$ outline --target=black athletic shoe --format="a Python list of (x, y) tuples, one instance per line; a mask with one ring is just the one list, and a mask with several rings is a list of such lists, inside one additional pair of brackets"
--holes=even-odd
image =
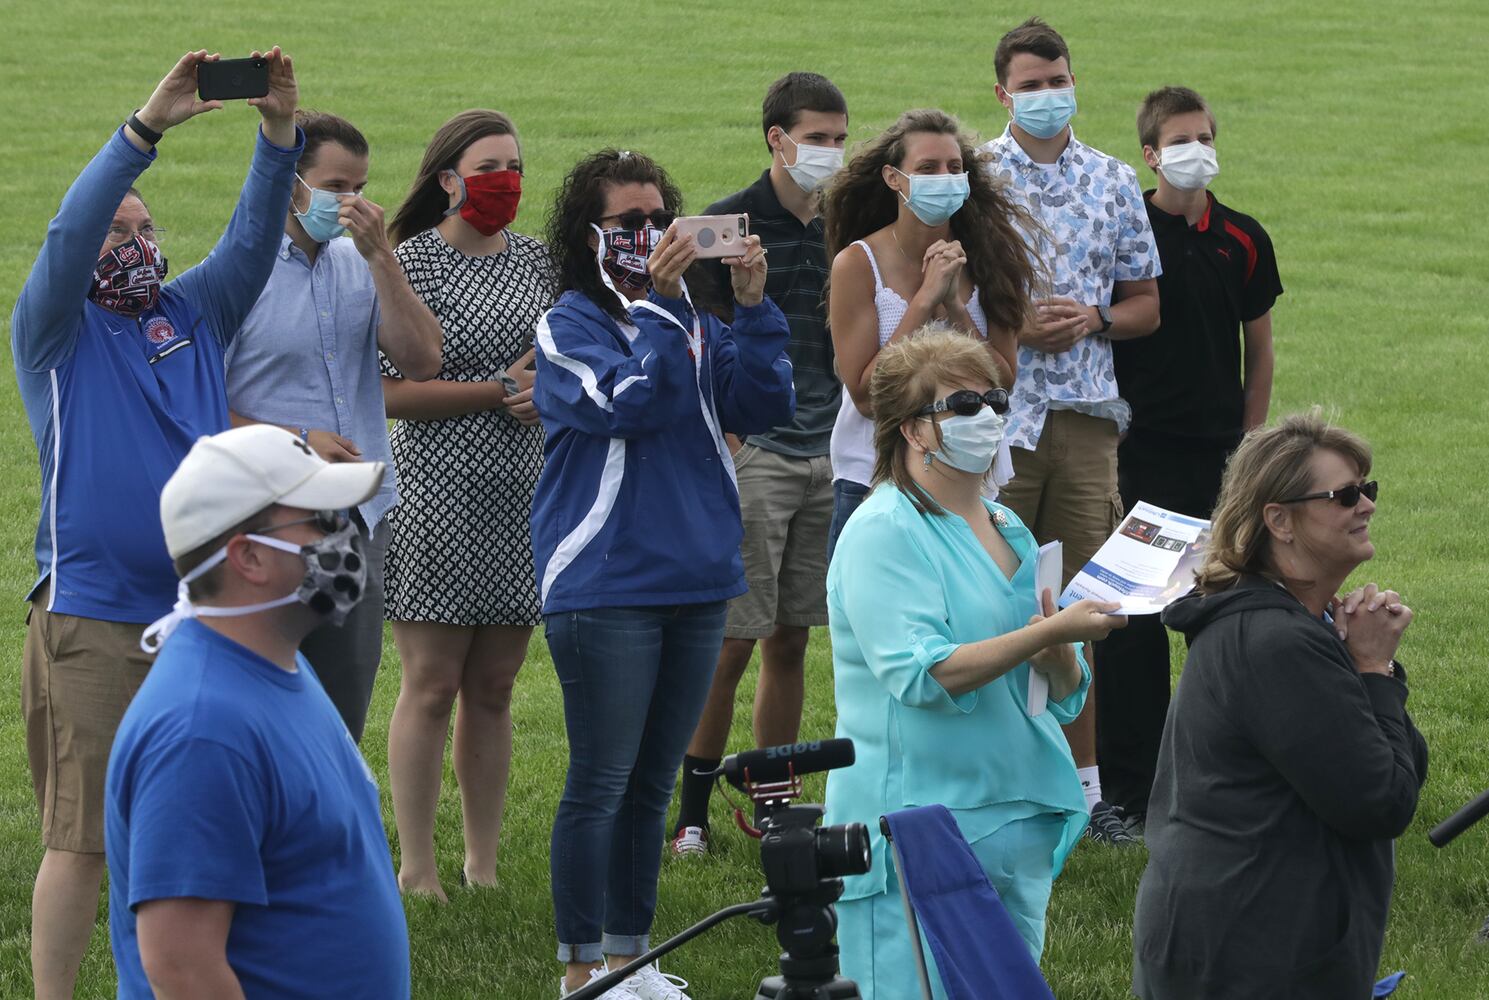
[(1121, 808), (1100, 800), (1092, 810), (1085, 836), (1096, 843), (1120, 847), (1138, 846), (1142, 842), (1131, 834), (1124, 824), (1124, 815)]

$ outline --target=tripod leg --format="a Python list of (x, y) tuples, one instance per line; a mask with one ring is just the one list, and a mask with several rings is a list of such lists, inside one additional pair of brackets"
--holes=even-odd
[[(913, 952), (923, 1000), (933, 1000), (933, 993), (926, 964), (918, 923), (913, 909), (901, 882), (899, 891), (904, 907), (909, 932), (913, 946)], [(903, 867), (898, 845), (891, 838), (890, 842), (897, 874)]]

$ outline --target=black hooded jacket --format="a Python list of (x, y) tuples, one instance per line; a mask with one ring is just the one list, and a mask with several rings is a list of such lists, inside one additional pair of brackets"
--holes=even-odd
[(1190, 649), (1165, 728), (1145, 830), (1150, 857), (1138, 894), (1134, 928), (1134, 991), (1145, 1000), (1224, 1000), (1264, 996), (1276, 1000), (1363, 1000), (1371, 995), (1385, 932), (1394, 873), (1393, 840), (1409, 826), (1427, 770), (1427, 746), (1406, 712), (1407, 688), (1399, 663), (1395, 677), (1359, 673), (1333, 629), (1277, 584), (1250, 576), (1225, 593), (1189, 596), (1164, 611), (1163, 623), (1185, 635)]

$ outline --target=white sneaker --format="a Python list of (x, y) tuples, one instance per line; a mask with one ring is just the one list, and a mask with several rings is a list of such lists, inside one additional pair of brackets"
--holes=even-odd
[(661, 973), (656, 963), (644, 967), (627, 979), (624, 985), (628, 986), (640, 1000), (692, 1000), (683, 990), (689, 983), (674, 975)]
[(708, 833), (705, 828), (693, 826), (680, 828), (671, 845), (672, 852), (675, 857), (696, 856), (706, 855), (708, 848)]
[[(635, 990), (633, 985), (636, 977), (632, 976), (600, 995), (599, 1000), (645, 1000), (642, 995)], [(589, 978), (591, 983), (608, 975), (608, 969), (602, 967), (591, 970)], [(570, 992), (564, 979), (560, 979), (560, 998), (568, 996)]]

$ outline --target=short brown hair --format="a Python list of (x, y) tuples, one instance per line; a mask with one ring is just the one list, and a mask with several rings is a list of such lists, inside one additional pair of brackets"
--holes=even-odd
[(1212, 137), (1218, 132), (1218, 126), (1214, 115), (1201, 95), (1190, 88), (1178, 86), (1165, 86), (1149, 93), (1140, 105), (1137, 115), (1137, 128), (1141, 146), (1157, 148), (1163, 124), (1172, 116), (1198, 111), (1204, 111), (1209, 119)]
[(321, 146), (332, 143), (342, 146), (355, 156), (369, 156), (369, 146), (363, 134), (347, 120), (332, 114), (302, 108), (295, 111), (295, 122), (304, 133), (305, 141), (297, 165), (298, 169), (308, 169), (314, 166), (315, 159)]
[(1317, 450), (1332, 450), (1355, 466), (1360, 476), (1368, 475), (1372, 463), (1371, 448), (1360, 436), (1326, 421), (1320, 407), (1286, 417), (1275, 426), (1249, 431), (1226, 465), (1212, 521), (1210, 541), (1196, 578), (1199, 590), (1212, 594), (1233, 587), (1242, 575), (1251, 574), (1277, 579), (1270, 552), (1270, 535), (1264, 520), (1265, 506), (1308, 493), (1312, 487), (1311, 458)]
[(789, 132), (798, 122), (803, 111), (848, 115), (848, 108), (843, 94), (827, 77), (811, 72), (791, 72), (773, 82), (767, 92), (762, 104), (762, 128), (766, 136), (773, 125)]
[[(279, 508), (277, 503), (254, 514), (200, 546), (175, 559), (173, 565), (179, 578), (183, 578), (223, 547), (235, 536), (261, 530), (272, 522), (272, 513)], [(217, 594), (221, 586), (223, 565), (220, 563), (188, 585), (188, 595), (194, 601), (210, 598)]]
[(1008, 67), (1013, 57), (1020, 53), (1029, 53), (1050, 61), (1064, 58), (1069, 68), (1070, 60), (1069, 50), (1062, 36), (1041, 18), (1032, 17), (1001, 37), (995, 52), (994, 59), (995, 74), (999, 84), (1006, 84)]
[(939, 384), (984, 380), (993, 386), (1001, 386), (999, 371), (983, 341), (936, 323), (924, 326), (905, 339), (893, 343), (880, 352), (870, 383), (870, 398), (874, 422), (875, 464), (872, 483), (893, 482), (921, 513), (943, 514), (943, 507), (909, 476), (906, 466), (909, 445), (900, 429), (903, 422), (916, 418), (922, 408), (933, 402)]

